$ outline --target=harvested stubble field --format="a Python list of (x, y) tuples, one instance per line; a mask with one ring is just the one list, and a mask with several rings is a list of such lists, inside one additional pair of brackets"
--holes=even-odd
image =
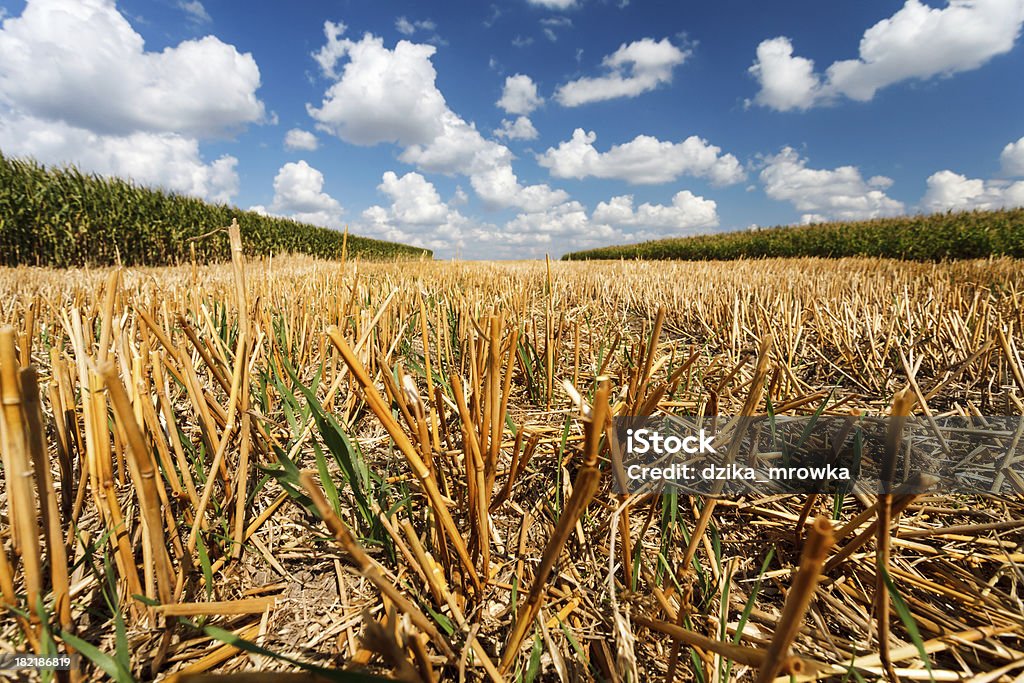
[(234, 264), (115, 270), (0, 269), (0, 357), (3, 457), (0, 649), (7, 651), (80, 652), (71, 680), (187, 678), (189, 674), (306, 670), (303, 680), (368, 680), (352, 671), (407, 680), (752, 680), (875, 679), (1013, 681), (1024, 674), (1023, 509), (1018, 497), (932, 495), (705, 498), (618, 495), (612, 487), (615, 454), (605, 431), (612, 415), (814, 413), (1021, 414), (1024, 384), (1018, 347), (1024, 316), (1024, 266), (1012, 259), (930, 264), (865, 259), (660, 263), (337, 263), (298, 257), (244, 261), (236, 251)]

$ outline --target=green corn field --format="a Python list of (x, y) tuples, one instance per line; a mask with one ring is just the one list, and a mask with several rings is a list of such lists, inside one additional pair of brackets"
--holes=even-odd
[(1024, 257), (1024, 208), (1011, 210), (960, 212), (798, 226), (791, 226), (651, 241), (632, 245), (613, 246), (565, 254), (563, 260), (632, 259), (730, 260), (741, 258), (776, 257), (780, 258), (807, 257), (837, 258), (862, 256), (924, 261), (982, 258), (998, 255)]
[(62, 267), (89, 265), (160, 265), (186, 262), (194, 256), (202, 261), (230, 259), (228, 236), (223, 230), (209, 234), (209, 226), (223, 226), (238, 220), (248, 254), (301, 253), (323, 258), (340, 258), (345, 250), (350, 255), (373, 260), (432, 257), (430, 250), (355, 236), (346, 236), (338, 231), (170, 193), (141, 187), (127, 181), (84, 173), (73, 167), (49, 169), (29, 159), (12, 159), (0, 154), (0, 266), (28, 265)]

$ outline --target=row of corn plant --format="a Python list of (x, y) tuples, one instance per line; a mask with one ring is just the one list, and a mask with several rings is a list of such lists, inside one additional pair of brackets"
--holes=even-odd
[(174, 193), (142, 187), (124, 180), (85, 173), (74, 167), (47, 168), (29, 159), (8, 158), (0, 153), (0, 265), (26, 265), (62, 267), (88, 265), (165, 265), (190, 261), (226, 260), (230, 257), (227, 235), (221, 230), (208, 235), (211, 226), (223, 226), (238, 220), (248, 255), (262, 255), (291, 252), (326, 258), (340, 258), (345, 254), (366, 259), (431, 258), (430, 250), (345, 234), (335, 230), (261, 214)]
[(1002, 255), (1024, 258), (1024, 208), (993, 211), (952, 212), (851, 222), (834, 222), (801, 226), (789, 226), (658, 240), (630, 245), (604, 247), (565, 254), (564, 260), (631, 259), (729, 260), (743, 258), (786, 257), (810, 257), (833, 258), (856, 256), (869, 256), (926, 261), (980, 258)]

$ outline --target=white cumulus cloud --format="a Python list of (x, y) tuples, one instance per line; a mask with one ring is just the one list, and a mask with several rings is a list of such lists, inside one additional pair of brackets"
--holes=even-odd
[(613, 146), (606, 152), (599, 152), (594, 146), (597, 134), (577, 128), (572, 137), (538, 156), (538, 163), (549, 169), (554, 177), (579, 179), (590, 177), (624, 180), (632, 184), (658, 184), (672, 181), (683, 175), (708, 178), (714, 185), (728, 185), (742, 181), (746, 176), (735, 155), (721, 153), (721, 149), (696, 136), (691, 136), (678, 143), (663, 141), (651, 136), (641, 135), (626, 143)]
[[(541, 242), (550, 242), (552, 236), (583, 236), (592, 234), (592, 226), (584, 206), (579, 201), (568, 201), (548, 207), (543, 210), (521, 213), (506, 224), (506, 232), (517, 236), (521, 239), (542, 236)], [(608, 236), (614, 233), (607, 231)]]
[[(98, 133), (169, 132), (199, 137), (225, 134), (265, 118), (264, 104), (255, 96), (261, 77), (254, 58), (212, 36), (186, 41), (158, 52), (147, 52), (142, 38), (116, 8), (113, 0), (30, 0), (21, 16), (5, 20), (0, 35), (0, 102), (40, 119), (57, 120)], [(61, 68), (40, 68), (58, 64)]]
[(628, 227), (635, 228), (642, 228), (661, 235), (691, 233), (715, 227), (719, 224), (716, 202), (695, 195), (686, 189), (675, 194), (670, 205), (644, 203), (634, 209), (634, 199), (632, 195), (624, 195), (611, 198), (608, 202), (600, 202), (593, 213), (592, 218), (595, 223), (605, 223), (618, 228)]
[(787, 37), (779, 37), (761, 42), (757, 48), (757, 59), (748, 71), (760, 82), (761, 89), (754, 98), (755, 103), (781, 111), (787, 111), (793, 109), (806, 109), (813, 105), (819, 96), (821, 86), (819, 77), (815, 74), (813, 61), (805, 58), (793, 56), (792, 42)]
[(715, 202), (694, 195), (687, 190), (675, 194), (671, 205), (643, 204), (634, 208), (632, 195), (619, 196), (599, 204), (591, 215), (580, 201), (571, 200), (552, 205), (542, 210), (522, 212), (509, 221), (499, 230), (471, 230), (474, 239), (487, 238), (488, 250), (483, 254), (490, 257), (558, 255), (568, 251), (661, 238), (669, 235), (692, 234), (717, 225), (718, 221)]
[[(430, 59), (437, 50), (434, 46), (400, 40), (393, 50), (385, 49), (382, 38), (367, 34), (358, 41), (343, 39), (345, 25), (325, 22), (327, 43), (315, 56), (326, 76), (338, 79), (327, 91), (320, 109), (307, 104), (308, 113), (318, 122), (318, 127), (350, 143), (367, 146), (387, 142), (409, 145), (429, 142), (442, 132), (441, 117), (447, 110), (445, 99), (435, 85), (436, 72)], [(348, 57), (341, 74), (336, 71), (337, 63)]]
[(768, 197), (777, 200), (791, 202), (797, 210), (804, 213), (803, 222), (819, 222), (825, 218), (832, 220), (859, 220), (901, 214), (904, 210), (903, 203), (888, 197), (885, 192), (892, 182), (888, 177), (876, 176), (865, 182), (858, 168), (851, 166), (842, 166), (831, 170), (807, 168), (807, 161), (791, 148), (785, 147), (778, 154), (768, 157), (759, 176)]
[(395, 27), (398, 32), (404, 35), (409, 36), (415, 33), (416, 29), (415, 25), (404, 16), (401, 16), (396, 19)]
[(922, 201), (922, 207), (927, 211), (968, 210), (989, 210), (1024, 206), (1024, 181), (1018, 181), (970, 179), (962, 175), (949, 170), (945, 170), (932, 174), (927, 180), (927, 189)]
[(859, 101), (870, 101), (878, 90), (896, 83), (914, 79), (923, 80), (977, 69), (993, 58), (1011, 50), (1024, 24), (1024, 0), (951, 0), (942, 8), (931, 7), (918, 0), (906, 0), (905, 4), (893, 15), (880, 21), (865, 31), (860, 41), (858, 58), (833, 62), (823, 76), (814, 72), (812, 61), (794, 55), (791, 41), (784, 36), (764, 41), (758, 47), (756, 60), (750, 71), (760, 83), (761, 89), (754, 99), (756, 103), (779, 110), (802, 109), (843, 97)]
[[(0, 29), (0, 145), (8, 155), (31, 156), (50, 164), (73, 163), (85, 171), (117, 176), (216, 201), (229, 201), (238, 191), (237, 159), (227, 154), (209, 163), (201, 157), (199, 138), (225, 136), (266, 118), (265, 107), (256, 94), (260, 84), (260, 72), (253, 57), (211, 36), (182, 42), (158, 52), (146, 51), (143, 39), (110, 0), (29, 0), (20, 16), (6, 19)], [(178, 5), (198, 21), (206, 12), (198, 1)], [(60, 68), (40, 68), (46, 63)]]
[(589, 103), (623, 97), (634, 97), (671, 82), (674, 68), (685, 61), (690, 53), (673, 45), (667, 38), (657, 41), (648, 37), (628, 44), (624, 44), (601, 61), (607, 72), (604, 76), (582, 78), (564, 84), (557, 89), (555, 99), (564, 106), (573, 107)]
[[(426, 172), (467, 175), (474, 191), (489, 206), (499, 208), (513, 207), (525, 210), (554, 205), (569, 198), (564, 191), (554, 190), (545, 184), (523, 186), (512, 169), (513, 155), (507, 147), (483, 136), (475, 127), (450, 109), (435, 82), (436, 72), (431, 61), (436, 48), (401, 40), (393, 50), (385, 47), (381, 38), (366, 33), (358, 42), (342, 38), (345, 26), (328, 22), (325, 26), (326, 44), (315, 56), (325, 75), (335, 80), (328, 90), (321, 108), (307, 107), (320, 128), (350, 143), (367, 145), (391, 141), (401, 146), (400, 160)], [(346, 62), (339, 73), (338, 62), (346, 58)]]
[(494, 259), (539, 256), (549, 252), (557, 256), (562, 250), (609, 243), (622, 237), (623, 233), (607, 225), (597, 225), (591, 222), (583, 205), (574, 201), (531, 207), (500, 226), (468, 219), (454, 207), (466, 199), (459, 189), (448, 203), (443, 202), (435, 187), (420, 174), (413, 171), (402, 176), (387, 171), (377, 189), (390, 200), (385, 204), (372, 206), (363, 211), (358, 224), (360, 234), (431, 248), (437, 257), (449, 257), (457, 254), (463, 257)]
[(318, 140), (314, 134), (308, 131), (296, 128), (288, 130), (285, 136), (284, 143), (285, 147), (290, 150), (296, 150), (315, 151), (318, 147)]
[(600, 202), (591, 215), (580, 201), (568, 200), (533, 210), (525, 210), (506, 222), (502, 229), (487, 231), (479, 229), (470, 232), (475, 239), (486, 238), (488, 245), (487, 255), (541, 256), (546, 253), (558, 255), (567, 251), (660, 238), (670, 235), (691, 234), (715, 227), (719, 222), (716, 203), (683, 190), (674, 195), (671, 204), (665, 205), (646, 203), (634, 208), (634, 198), (630, 195), (616, 196), (605, 202)]
[(517, 207), (526, 210), (539, 206), (549, 206), (566, 200), (568, 196), (564, 191), (551, 189), (547, 184), (522, 186), (512, 168), (512, 153), (507, 147), (484, 138), (473, 125), (466, 122), (451, 111), (446, 111), (441, 120), (443, 132), (427, 145), (412, 145), (403, 151), (399, 159), (429, 172), (467, 175), (471, 186), (479, 197), (489, 206), (495, 208)]
[(493, 132), (496, 137), (514, 140), (533, 140), (540, 136), (538, 132), (529, 118), (525, 116), (519, 116), (514, 121), (507, 119), (503, 119), (501, 123), (501, 127)]
[[(323, 191), (324, 177), (320, 171), (312, 167), (304, 160), (284, 164), (279, 170), (273, 182), (274, 192), (273, 201), (269, 208), (269, 213), (285, 216), (303, 222), (339, 229), (344, 210), (338, 201)], [(255, 211), (263, 207), (252, 207)]]
[(501, 98), (495, 103), (507, 113), (517, 115), (528, 115), (543, 103), (543, 98), (538, 95), (537, 86), (529, 75), (516, 74), (506, 78)]
[[(931, 174), (926, 181), (927, 189), (921, 201), (922, 210), (932, 212), (970, 210), (991, 210), (1024, 206), (1024, 180), (1016, 181), (1001, 178), (989, 179), (970, 178), (948, 169)], [(1001, 167), (1004, 174), (1010, 178), (1024, 176), (1024, 138), (1005, 145), (1000, 156)]]
[(1014, 177), (1024, 176), (1024, 136), (1015, 142), (1008, 143), (1004, 148), (1000, 156), (1001, 165), (1004, 173), (1009, 176)]
[(413, 224), (437, 224), (443, 221), (448, 213), (448, 208), (442, 201), (434, 186), (418, 173), (412, 172), (399, 178), (394, 172), (388, 171), (382, 177), (382, 182), (377, 188), (392, 199), (392, 212), (396, 219), (404, 223)]
[(474, 226), (455, 209), (443, 201), (433, 184), (418, 173), (411, 172), (400, 177), (392, 171), (385, 172), (377, 189), (390, 199), (390, 206), (373, 205), (362, 213), (360, 225), (366, 234), (383, 239), (397, 241), (433, 249), (437, 251), (448, 252), (464, 245), (464, 232)]

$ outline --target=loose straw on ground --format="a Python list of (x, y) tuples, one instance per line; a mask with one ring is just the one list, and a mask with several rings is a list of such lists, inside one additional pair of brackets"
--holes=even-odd
[(765, 661), (759, 672), (757, 683), (767, 683), (773, 680), (787, 660), (789, 647), (803, 624), (803, 619), (813, 597), (820, 578), (822, 565), (827, 554), (833, 543), (832, 523), (825, 517), (818, 517), (811, 525), (801, 555), (800, 566), (787, 595), (783, 610), (766, 654)]
[(386, 578), (381, 568), (364, 550), (341, 519), (336, 515), (322, 492), (309, 473), (303, 472), (300, 476), (300, 482), (316, 507), (322, 519), (338, 543), (350, 556), (365, 577), (403, 613), (408, 616), (412, 623), (431, 638), (434, 643), (451, 662), (457, 661), (456, 655), (447, 641), (432, 622)]

